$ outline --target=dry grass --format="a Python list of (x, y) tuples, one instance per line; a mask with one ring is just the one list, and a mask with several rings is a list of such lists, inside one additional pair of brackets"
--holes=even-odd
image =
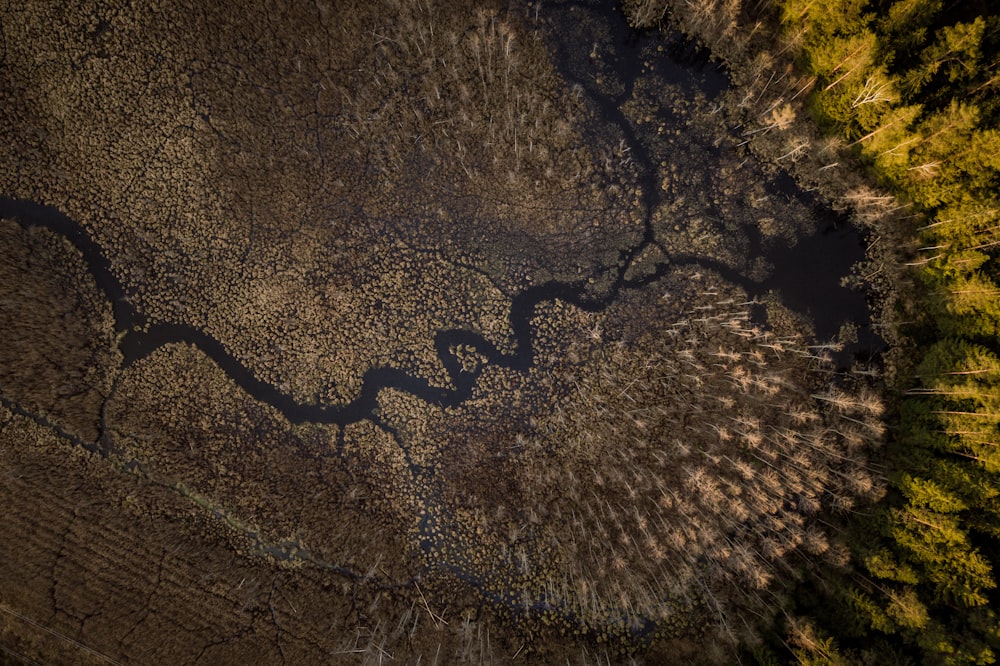
[(4, 398), (46, 419), (86, 442), (95, 442), (100, 432), (100, 409), (109, 391), (121, 356), (116, 348), (113, 315), (76, 248), (56, 234), (40, 228), (24, 229), (14, 222), (0, 219), (0, 304), (0, 327), (6, 339), (0, 347), (0, 390)]

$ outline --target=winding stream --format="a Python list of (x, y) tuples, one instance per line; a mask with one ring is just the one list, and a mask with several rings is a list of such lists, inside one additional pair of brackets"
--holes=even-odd
[[(776, 260), (776, 276), (758, 284), (720, 262), (692, 255), (675, 256), (657, 264), (654, 271), (628, 281), (624, 277), (634, 260), (648, 245), (655, 242), (648, 220), (646, 236), (640, 244), (626, 252), (625, 263), (615, 267), (616, 277), (608, 292), (598, 298), (589, 293), (587, 279), (571, 283), (551, 281), (527, 289), (513, 297), (509, 318), (516, 342), (516, 351), (505, 355), (480, 333), (461, 329), (441, 330), (435, 336), (435, 349), (455, 388), (434, 388), (426, 379), (392, 367), (374, 367), (365, 372), (360, 392), (354, 400), (341, 406), (302, 403), (255, 376), (216, 339), (192, 325), (176, 323), (147, 323), (147, 318), (127, 301), (125, 289), (111, 271), (102, 250), (76, 222), (52, 206), (0, 197), (0, 217), (15, 219), (24, 226), (41, 226), (64, 236), (80, 251), (100, 289), (112, 304), (117, 332), (124, 333), (120, 345), (126, 368), (168, 343), (185, 343), (194, 345), (221, 367), (230, 378), (253, 398), (271, 405), (293, 424), (308, 422), (345, 425), (372, 418), (380, 390), (398, 389), (445, 408), (467, 401), (482, 369), (467, 373), (450, 349), (462, 344), (470, 347), (484, 356), (489, 364), (526, 372), (534, 362), (531, 321), (539, 304), (558, 299), (590, 312), (599, 312), (614, 302), (623, 289), (639, 289), (652, 283), (677, 266), (694, 265), (717, 273), (756, 296), (781, 286), (808, 285), (808, 289), (794, 292), (802, 301), (811, 296), (821, 303), (835, 295), (834, 305), (858, 306), (859, 296), (841, 287), (831, 288), (820, 279), (834, 254), (825, 236), (816, 236), (808, 245), (811, 251), (803, 257), (803, 248), (778, 253), (771, 260), (785, 258), (802, 270), (779, 270), (787, 265)], [(833, 238), (841, 244), (857, 246), (856, 234), (841, 232)], [(817, 328), (830, 330), (832, 322), (843, 316), (818, 320)], [(804, 268), (819, 266), (818, 274), (811, 280)], [(837, 306), (820, 311), (841, 310)]]

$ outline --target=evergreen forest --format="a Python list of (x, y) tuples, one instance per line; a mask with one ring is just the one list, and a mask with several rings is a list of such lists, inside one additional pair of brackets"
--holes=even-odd
[(1000, 264), (1000, 16), (991, 2), (930, 0), (782, 0), (772, 5), (749, 2), (721, 7), (737, 31), (768, 33), (771, 57), (785, 56), (807, 81), (799, 101), (829, 140), (838, 144), (886, 193), (869, 192), (859, 204), (893, 209), (892, 229), (875, 229), (885, 237), (898, 238), (903, 281), (897, 284), (896, 326), (907, 352), (891, 361), (896, 399), (888, 416), (889, 435), (881, 460), (890, 490), (878, 504), (839, 518), (853, 556), (851, 565), (823, 568), (803, 582), (771, 647), (753, 648), (758, 662), (904, 664), (988, 664), (1000, 657), (997, 581), (1000, 551)]

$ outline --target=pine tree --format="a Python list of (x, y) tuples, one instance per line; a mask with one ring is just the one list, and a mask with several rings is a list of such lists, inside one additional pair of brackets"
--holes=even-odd
[(881, 12), (877, 24), (877, 31), (881, 38), (886, 56), (897, 60), (909, 60), (914, 52), (923, 47), (928, 38), (928, 32), (932, 22), (942, 9), (942, 0), (900, 0), (891, 4), (886, 11)]
[(982, 338), (996, 337), (1000, 332), (1000, 290), (995, 283), (981, 272), (975, 272), (939, 285), (933, 283), (928, 286), (935, 287), (928, 305), (938, 329), (943, 336)]
[(983, 56), (981, 47), (987, 26), (986, 20), (982, 17), (977, 17), (970, 23), (960, 23), (945, 27), (939, 31), (933, 44), (921, 52), (921, 64), (910, 71), (906, 79), (907, 86), (911, 94), (918, 94), (933, 81), (939, 78), (948, 83), (950, 88), (961, 88), (963, 83), (971, 81), (979, 70)]
[[(904, 188), (909, 197), (925, 208), (932, 209), (946, 203), (956, 203), (962, 201), (960, 182), (951, 172), (954, 165), (952, 161), (956, 155), (968, 147), (972, 134), (980, 119), (978, 108), (960, 101), (952, 101), (947, 107), (931, 115), (917, 126), (918, 136), (909, 151), (909, 164), (904, 177), (898, 181), (897, 185)], [(948, 173), (943, 177), (938, 177), (943, 173)]]

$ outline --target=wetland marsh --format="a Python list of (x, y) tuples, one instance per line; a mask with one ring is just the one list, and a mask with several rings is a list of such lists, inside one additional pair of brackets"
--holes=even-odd
[(866, 372), (881, 343), (871, 331), (865, 295), (843, 286), (865, 249), (858, 232), (776, 168), (741, 150), (720, 99), (729, 81), (708, 55), (676, 35), (634, 32), (614, 4), (592, 2), (468, 7), (460, 3), (249, 4), (240, 10), (164, 2), (140, 8), (108, 1), (82, 10), (57, 3), (9, 7), (3, 21), (3, 91), (0, 187), (0, 315), (7, 342), (0, 352), (0, 491), (10, 516), (0, 540), (0, 644), (35, 661), (273, 663), (478, 663), (690, 659), (723, 660), (768, 624), (802, 561), (842, 560), (844, 551), (824, 530), (822, 516), (879, 496), (865, 455), (882, 438), (881, 406)]

